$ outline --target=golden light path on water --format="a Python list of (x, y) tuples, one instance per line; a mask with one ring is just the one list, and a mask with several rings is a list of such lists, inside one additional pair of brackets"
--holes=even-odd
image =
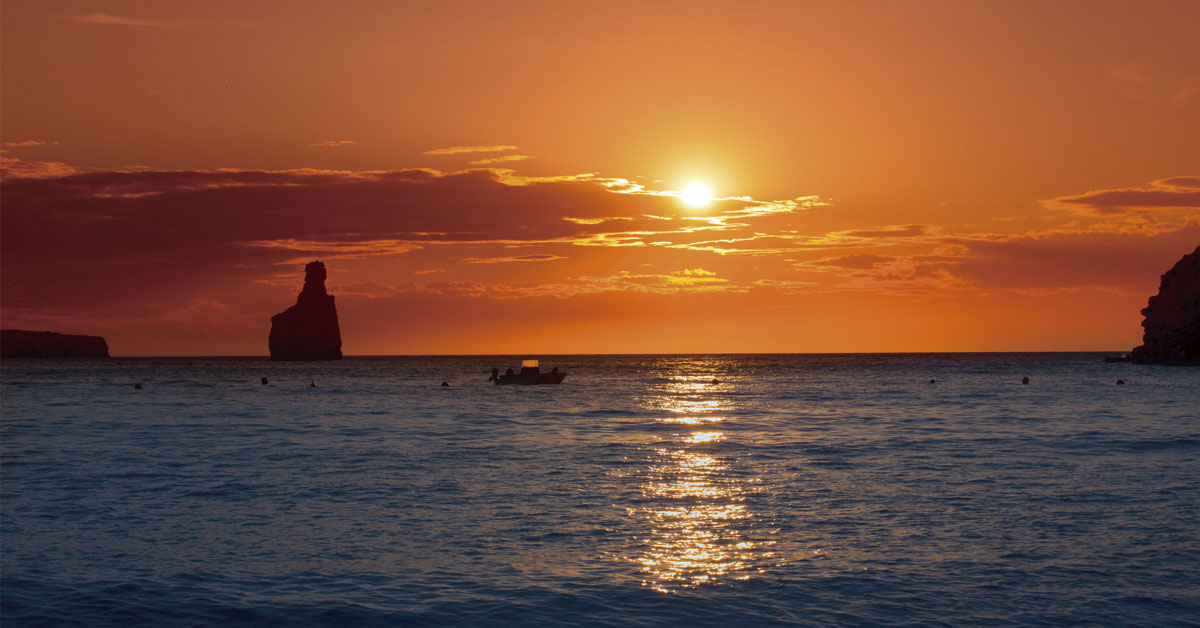
[(727, 401), (712, 396), (713, 384), (707, 381), (673, 381), (649, 404), (656, 410), (664, 410), (675, 415), (657, 419), (662, 423), (701, 428), (677, 433), (652, 446), (649, 466), (645, 472), (641, 493), (648, 506), (630, 509), (630, 513), (641, 517), (649, 526), (649, 537), (641, 544), (642, 552), (633, 559), (640, 567), (643, 585), (665, 593), (712, 583), (750, 579), (773, 555), (767, 548), (774, 542), (755, 539), (753, 516), (745, 504), (748, 489), (741, 473), (731, 467), (737, 461), (719, 454), (719, 445), (728, 438), (726, 432), (718, 429), (731, 408)]

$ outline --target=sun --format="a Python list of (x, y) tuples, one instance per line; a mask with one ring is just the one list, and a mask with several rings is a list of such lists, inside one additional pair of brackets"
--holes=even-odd
[(712, 189), (707, 185), (700, 182), (692, 182), (685, 185), (678, 195), (685, 204), (696, 207), (707, 205), (712, 199)]

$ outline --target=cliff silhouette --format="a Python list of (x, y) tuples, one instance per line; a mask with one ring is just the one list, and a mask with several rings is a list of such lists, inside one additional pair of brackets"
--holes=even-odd
[(1200, 245), (1196, 250), (1186, 255), (1162, 276), (1159, 291), (1155, 296), (1150, 297), (1147, 307), (1140, 311), (1145, 317), (1142, 324), (1144, 328), (1143, 344), (1133, 349), (1131, 354), (1133, 362), (1141, 364), (1200, 365)]
[(7, 358), (109, 358), (108, 345), (103, 337), (83, 335), (68, 335), (54, 332), (7, 329), (0, 331), (0, 357)]
[(318, 260), (306, 264), (304, 286), (297, 298), (296, 304), (271, 318), (272, 326), (269, 338), (269, 350), (273, 360), (334, 360), (342, 358), (340, 333), (334, 297), (326, 292), (325, 283), (327, 275), (325, 265)]

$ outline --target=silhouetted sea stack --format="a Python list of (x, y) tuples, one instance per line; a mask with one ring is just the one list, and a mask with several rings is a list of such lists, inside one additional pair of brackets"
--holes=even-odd
[(1144, 328), (1143, 344), (1132, 351), (1132, 362), (1140, 364), (1190, 365), (1200, 366), (1200, 246), (1195, 251), (1185, 256), (1162, 276), (1158, 294), (1150, 298), (1147, 307), (1140, 311), (1145, 317), (1142, 324)]
[(273, 360), (336, 360), (342, 357), (339, 325), (333, 296), (328, 294), (325, 287), (326, 272), (325, 265), (318, 260), (306, 264), (304, 285), (295, 305), (271, 318), (272, 326), (269, 339), (270, 354)]
[(16, 330), (0, 330), (0, 357), (7, 358), (109, 358), (108, 345), (103, 337), (83, 335), (67, 335), (53, 332)]

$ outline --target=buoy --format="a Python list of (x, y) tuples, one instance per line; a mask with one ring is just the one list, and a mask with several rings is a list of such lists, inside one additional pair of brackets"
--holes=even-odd
[(261, 380), (262, 385), (267, 385), (269, 380), (268, 379), (267, 377), (262, 377)]
[(144, 389), (144, 386), (140, 383), (136, 383), (138, 384), (135, 384), (134, 388), (139, 390)]
[(1125, 385), (1125, 384), (1124, 380), (1119, 379), (1116, 381), (1116, 385)]
[(935, 379), (930, 379), (929, 382), (929, 384), (933, 384), (937, 382), (936, 381)]
[(1022, 384), (1028, 384), (1030, 383), (1030, 379), (1027, 377), (1023, 377), (1021, 381)]
[(315, 380), (313, 380), (310, 385), (310, 387), (317, 387)]
[(719, 384), (719, 380), (714, 378), (714, 379), (711, 380), (711, 384), (714, 385), (715, 385)]
[(446, 387), (450, 386), (448, 385), (450, 384), (446, 381), (441, 382), (441, 386)]

